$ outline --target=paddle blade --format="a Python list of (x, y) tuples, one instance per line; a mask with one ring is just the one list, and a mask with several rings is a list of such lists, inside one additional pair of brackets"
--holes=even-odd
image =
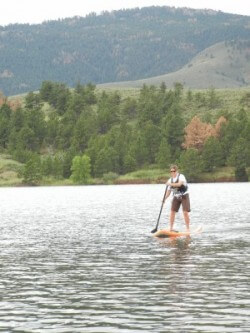
[(157, 228), (156, 228), (152, 230), (151, 233), (153, 233), (157, 232)]

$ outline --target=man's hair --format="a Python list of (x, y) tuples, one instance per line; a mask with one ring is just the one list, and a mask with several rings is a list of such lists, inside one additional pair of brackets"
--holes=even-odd
[(176, 165), (170, 165), (170, 169), (173, 169), (177, 171), (178, 170), (178, 166)]

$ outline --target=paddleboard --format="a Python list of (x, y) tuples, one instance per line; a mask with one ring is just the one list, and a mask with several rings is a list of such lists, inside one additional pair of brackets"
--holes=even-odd
[(160, 230), (154, 233), (153, 236), (156, 237), (162, 238), (173, 237), (190, 236), (196, 234), (198, 234), (202, 232), (202, 227), (200, 227), (192, 231), (188, 232), (184, 232), (172, 231), (165, 229)]

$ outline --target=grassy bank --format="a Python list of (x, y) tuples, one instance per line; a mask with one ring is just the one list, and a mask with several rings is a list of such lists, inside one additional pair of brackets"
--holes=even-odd
[[(133, 172), (129, 173), (125, 175), (121, 176), (115, 180), (115, 184), (132, 184), (155, 183), (164, 183), (170, 176), (168, 169), (143, 169)], [(200, 174), (199, 178), (197, 182), (231, 182), (235, 181), (234, 168), (232, 167), (225, 167), (221, 168), (218, 168), (212, 172)], [(248, 168), (248, 175), (250, 179), (250, 168)]]
[[(161, 169), (151, 165), (150, 167), (132, 172), (124, 175), (114, 177), (92, 178), (87, 185), (123, 184), (156, 184), (165, 183), (170, 176), (168, 169)], [(13, 160), (7, 154), (0, 154), (0, 186), (25, 186), (23, 179), (18, 176), (23, 164)], [(232, 167), (223, 167), (215, 169), (213, 172), (201, 173), (197, 182), (231, 182), (235, 181), (234, 168)], [(58, 179), (51, 177), (45, 177), (36, 185), (41, 186), (68, 186), (75, 185), (71, 179)], [(250, 180), (250, 168), (248, 168), (247, 172)]]
[(18, 186), (22, 184), (22, 180), (18, 176), (19, 171), (22, 165), (22, 164), (16, 161), (12, 160), (10, 156), (6, 154), (1, 154), (0, 157), (0, 186)]

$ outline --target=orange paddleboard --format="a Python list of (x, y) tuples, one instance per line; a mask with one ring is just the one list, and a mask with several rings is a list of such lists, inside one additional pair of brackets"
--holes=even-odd
[(174, 237), (188, 236), (200, 233), (202, 232), (202, 227), (200, 227), (196, 229), (196, 230), (188, 232), (184, 232), (172, 231), (165, 229), (160, 230), (154, 233), (153, 236), (161, 238)]

